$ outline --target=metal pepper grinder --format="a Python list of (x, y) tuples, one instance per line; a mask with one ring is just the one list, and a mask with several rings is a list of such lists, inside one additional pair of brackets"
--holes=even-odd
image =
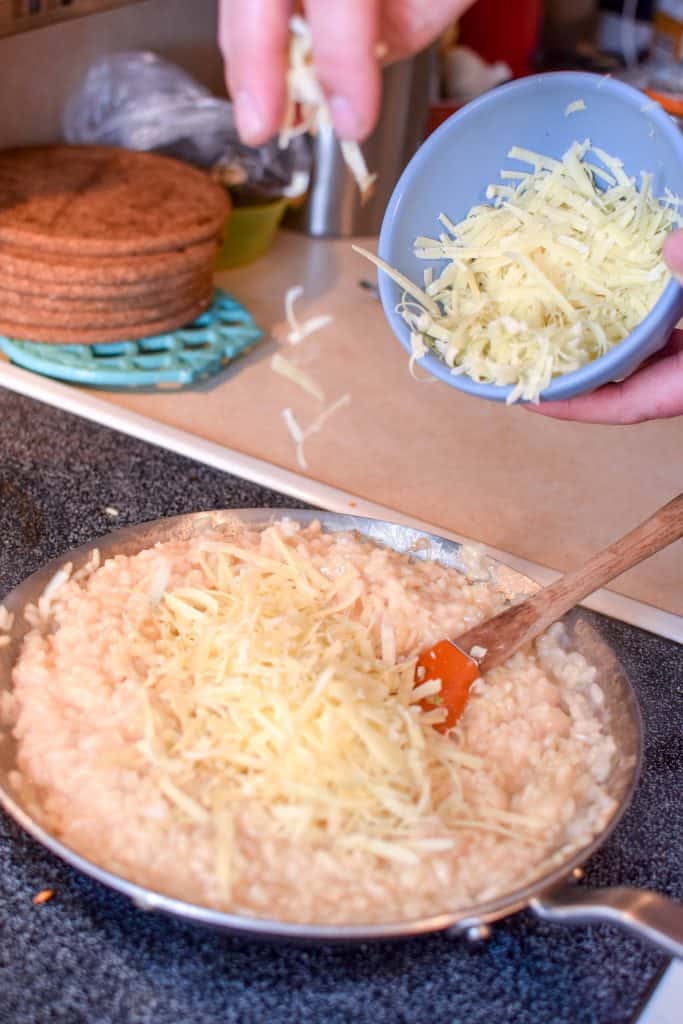
[(287, 212), (286, 225), (316, 237), (344, 237), (375, 234), (379, 232), (386, 207), (401, 173), (424, 139), (430, 104), (435, 95), (437, 76), (436, 48), (432, 47), (412, 58), (389, 66), (383, 72), (383, 100), (378, 126), (362, 147), (369, 170), (378, 176), (372, 194), (363, 202), (356, 183), (343, 160), (339, 144), (331, 128), (320, 130), (312, 141), (313, 153), (313, 171), (310, 189), (304, 204)]

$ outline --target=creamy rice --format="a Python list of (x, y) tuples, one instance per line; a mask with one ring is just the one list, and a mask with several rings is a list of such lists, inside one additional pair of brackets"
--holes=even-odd
[[(289, 835), (276, 825), (272, 807), (243, 799), (230, 820), (235, 851), (229, 883), (217, 868), (218, 825), (213, 816), (184, 814), (159, 783), (159, 768), (147, 758), (149, 723), (139, 681), (158, 670), (154, 653), (162, 607), (180, 587), (212, 587), (206, 554), (217, 538), (205, 537), (162, 544), (133, 556), (116, 556), (54, 587), (26, 639), (14, 672), (14, 694), (9, 715), (19, 747), (16, 783), (45, 827), (86, 858), (141, 885), (202, 905), (288, 921), (347, 924), (395, 921), (458, 909), (514, 891), (560, 862), (602, 830), (615, 807), (604, 786), (616, 756), (595, 671), (580, 654), (567, 649), (562, 626), (553, 627), (534, 647), (477, 682), (463, 716), (448, 741), (458, 747), (457, 815), (444, 818), (448, 795), (430, 788), (418, 838), (440, 837), (435, 846), (396, 860), (378, 849), (349, 848), (322, 835)], [(396, 661), (408, 665), (421, 649), (444, 636), (455, 636), (504, 608), (505, 596), (480, 573), (474, 581), (433, 561), (397, 554), (350, 533), (324, 533), (317, 524), (304, 528), (286, 520), (263, 531), (243, 527), (237, 539), (245, 549), (273, 560), (287, 558), (283, 550), (304, 558), (331, 580), (351, 566), (362, 586), (362, 599), (340, 614), (360, 618), (380, 659), (389, 622)], [(207, 782), (199, 769), (184, 791), (198, 808), (207, 794)], [(131, 634), (146, 638), (131, 657)]]

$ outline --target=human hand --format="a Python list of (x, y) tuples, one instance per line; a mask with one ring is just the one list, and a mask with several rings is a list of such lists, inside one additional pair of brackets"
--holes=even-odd
[[(606, 424), (632, 424), (650, 420), (675, 417), (683, 414), (683, 331), (676, 330), (664, 348), (625, 381), (604, 386), (591, 394), (557, 402), (548, 402), (524, 406), (531, 411), (557, 419)], [(665, 257), (674, 275), (683, 282), (683, 230), (671, 235), (665, 246)]]
[[(417, 53), (431, 42), (471, 4), (472, 0), (354, 0), (334, 3), (324, 0), (305, 0), (304, 8), (312, 33), (316, 72), (327, 95), (336, 132), (341, 138), (360, 141), (370, 133), (378, 117), (381, 88), (380, 65), (377, 54), (378, 44), (387, 49), (382, 62), (392, 62)], [(225, 59), (228, 84), (235, 107), (238, 128), (243, 141), (250, 145), (261, 145), (279, 130), (284, 116), (288, 34), (288, 22), (294, 6), (291, 0), (219, 0), (219, 42)]]

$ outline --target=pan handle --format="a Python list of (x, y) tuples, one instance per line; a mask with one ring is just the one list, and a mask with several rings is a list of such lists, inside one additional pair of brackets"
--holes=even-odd
[(683, 906), (660, 894), (634, 888), (618, 887), (599, 889), (585, 888), (566, 883), (545, 890), (531, 901), (530, 908), (541, 918), (550, 922), (571, 924), (605, 922), (617, 925), (656, 945), (670, 956), (683, 959)]

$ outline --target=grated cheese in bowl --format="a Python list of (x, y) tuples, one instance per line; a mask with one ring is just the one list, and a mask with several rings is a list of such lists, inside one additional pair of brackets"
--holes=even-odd
[(414, 360), (430, 350), (456, 374), (465, 374), (478, 383), (512, 387), (507, 402), (536, 401), (553, 379), (573, 371), (600, 357), (628, 336), (655, 306), (671, 277), (661, 255), (667, 233), (680, 225), (679, 200), (670, 194), (658, 199), (653, 192), (653, 175), (642, 173), (640, 187), (626, 174), (620, 161), (586, 141), (574, 144), (560, 161), (516, 146), (508, 157), (530, 165), (530, 171), (503, 170), (501, 183), (488, 186), (486, 205), (477, 205), (456, 225), (443, 212), (439, 218), (444, 229), (437, 237), (418, 237), (414, 251), (418, 258), (440, 263), (432, 281), (421, 288), (374, 255), (358, 249), (405, 290), (397, 310), (410, 329)]

